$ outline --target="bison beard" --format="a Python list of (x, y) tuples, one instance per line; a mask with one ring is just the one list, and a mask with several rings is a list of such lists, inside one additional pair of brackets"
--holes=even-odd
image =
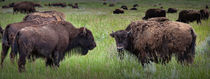
[(14, 43), (12, 49), (16, 54), (18, 51), (20, 56), (18, 62), (19, 71), (21, 72), (25, 70), (24, 64), (25, 66), (26, 57), (30, 55), (37, 57), (42, 57), (47, 59), (46, 64), (46, 66), (50, 66), (54, 65), (57, 67), (59, 67), (59, 63), (64, 57), (66, 52), (71, 50), (73, 48), (77, 47), (81, 47), (83, 51), (82, 54), (82, 55), (86, 55), (88, 52), (88, 50), (91, 50), (96, 47), (93, 36), (90, 30), (87, 29), (83, 27), (81, 28), (76, 28), (70, 23), (63, 21), (59, 22), (53, 22), (49, 24), (41, 26), (33, 27), (26, 27), (20, 30), (17, 34), (15, 38)]
[(193, 62), (194, 57), (195, 53), (195, 49), (196, 35), (194, 31), (190, 25), (178, 22), (168, 21), (163, 21), (159, 22), (154, 20), (152, 21), (141, 21), (133, 22), (124, 30), (117, 31), (110, 34), (115, 40), (117, 45), (117, 49), (121, 51), (121, 50), (125, 49), (137, 56), (142, 65), (151, 61), (156, 63), (160, 63), (161, 62), (163, 64), (168, 63), (171, 59), (172, 54), (176, 54), (175, 55), (180, 63), (185, 63), (189, 64)]

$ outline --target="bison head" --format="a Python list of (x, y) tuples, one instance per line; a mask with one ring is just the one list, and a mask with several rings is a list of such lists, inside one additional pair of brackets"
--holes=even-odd
[(86, 55), (88, 52), (88, 50), (91, 50), (96, 47), (96, 42), (95, 44), (94, 38), (91, 31), (87, 29), (84, 27), (83, 27), (79, 29), (80, 31), (79, 35), (78, 36), (78, 40), (77, 40), (79, 44), (80, 47), (81, 45), (82, 49), (82, 55)]
[(122, 52), (124, 49), (128, 49), (129, 45), (129, 41), (130, 37), (129, 39), (130, 34), (131, 33), (124, 30), (120, 30), (120, 31), (113, 32), (109, 35), (114, 38), (115, 38), (116, 43), (118, 52)]

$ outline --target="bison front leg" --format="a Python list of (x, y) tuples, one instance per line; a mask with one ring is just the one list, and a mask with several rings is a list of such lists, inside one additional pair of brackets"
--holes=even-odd
[(50, 67), (53, 66), (53, 60), (49, 58), (47, 58), (46, 63), (47, 68), (49, 65)]
[(2, 47), (1, 58), (1, 67), (3, 67), (3, 63), (6, 56), (8, 52), (9, 46), (7, 46), (3, 44), (2, 43)]
[(19, 72), (24, 72), (25, 70), (26, 57), (26, 54), (22, 53), (21, 52), (18, 62), (18, 66)]
[(56, 67), (59, 67), (60, 60), (63, 58), (63, 54), (62, 56), (60, 52), (55, 52), (54, 55), (54, 61), (53, 61)]

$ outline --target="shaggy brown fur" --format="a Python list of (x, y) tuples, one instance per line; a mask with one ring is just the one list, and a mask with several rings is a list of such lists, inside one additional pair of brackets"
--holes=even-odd
[[(119, 46), (117, 37), (120, 37), (120, 35), (125, 36), (126, 36), (126, 35), (122, 35), (122, 33), (127, 33), (127, 41), (128, 44), (124, 48), (132, 53), (138, 57), (142, 64), (143, 66), (145, 63), (149, 63), (149, 61), (152, 61), (157, 63), (161, 62), (164, 63), (168, 63), (171, 59), (172, 54), (175, 54), (179, 62), (183, 63), (185, 62), (189, 64), (193, 62), (194, 57), (195, 53), (195, 49), (196, 35), (193, 29), (190, 25), (183, 23), (179, 22), (167, 21), (162, 22), (152, 21), (135, 21), (137, 22), (133, 22), (125, 29), (127, 30), (123, 30), (112, 33), (111, 36), (114, 37), (117, 43), (117, 46)], [(119, 47), (117, 47), (122, 49), (123, 46)]]
[(55, 11), (45, 11), (43, 12), (37, 12), (26, 15), (23, 19), (23, 21), (36, 21), (40, 23), (52, 21), (64, 21), (65, 19), (65, 15), (63, 13)]
[(148, 9), (145, 14), (145, 18), (144, 16), (143, 19), (146, 20), (150, 18), (157, 17), (166, 17), (166, 11), (161, 9)]
[(15, 38), (14, 43), (12, 49), (15, 53), (19, 52), (20, 58), (19, 56), (18, 67), (20, 72), (24, 71), (25, 70), (24, 66), (26, 61), (26, 57), (29, 55), (33, 55), (37, 57), (43, 57), (47, 59), (46, 63), (47, 67), (49, 64), (50, 66), (54, 65), (58, 67), (59, 67), (59, 63), (64, 57), (66, 52), (71, 50), (73, 48), (77, 47), (81, 47), (82, 49), (82, 54), (85, 55), (88, 53), (88, 50), (91, 50), (96, 47), (93, 36), (90, 30), (87, 29), (83, 27), (81, 28), (75, 28), (71, 23), (63, 21), (59, 21), (61, 22), (53, 22), (49, 24), (41, 26), (33, 27), (27, 27), (20, 30), (17, 34)]
[(147, 20), (149, 21), (153, 21), (162, 22), (169, 21), (169, 19), (165, 17), (159, 17), (157, 18), (151, 18)]
[(201, 16), (199, 11), (193, 10), (182, 10), (181, 12), (180, 10), (179, 16), (177, 21), (187, 23), (195, 21), (197, 21), (197, 23), (201, 23)]

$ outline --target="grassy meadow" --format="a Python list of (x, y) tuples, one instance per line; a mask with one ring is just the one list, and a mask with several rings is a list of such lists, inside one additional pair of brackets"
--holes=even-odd
[[(114, 0), (116, 6), (110, 7), (102, 5), (102, 0), (34, 0), (34, 2), (38, 2), (44, 6), (41, 8), (35, 8), (39, 11), (54, 10), (62, 12), (66, 15), (66, 21), (70, 22), (76, 27), (80, 27), (85, 26), (92, 31), (96, 42), (97, 46), (94, 50), (89, 51), (87, 55), (83, 56), (79, 54), (77, 50), (73, 50), (66, 55), (64, 60), (60, 62), (60, 66), (58, 69), (47, 67), (45, 65), (45, 59), (37, 59), (35, 62), (27, 61), (26, 66), (26, 72), (20, 74), (18, 71), (17, 63), (13, 64), (11, 63), (8, 54), (4, 63), (4, 67), (0, 69), (0, 79), (142, 79), (140, 78), (149, 79), (210, 79), (210, 20), (202, 20), (202, 24), (198, 24), (195, 22), (189, 23), (193, 27), (197, 34), (196, 47), (196, 53), (194, 62), (192, 65), (186, 66), (180, 64), (176, 62), (175, 56), (169, 63), (165, 65), (152, 63), (143, 68), (139, 62), (138, 62), (136, 57), (131, 54), (127, 52), (125, 56), (124, 60), (120, 60), (117, 54), (115, 40), (108, 35), (113, 31), (124, 29), (133, 21), (142, 20), (141, 18), (143, 17), (146, 10), (150, 8), (158, 8), (161, 6), (153, 7), (154, 3), (155, 4), (161, 3), (165, 10), (169, 8), (169, 7), (178, 8), (179, 11), (185, 9), (193, 9), (197, 10), (205, 8), (205, 4), (210, 6), (210, 0)], [(0, 8), (0, 25), (4, 28), (11, 23), (20, 22), (26, 14), (13, 14), (13, 9), (4, 9)], [(78, 2), (80, 9), (73, 9), (70, 7), (63, 8), (47, 7), (43, 5), (50, 2), (62, 2), (71, 3)], [(137, 11), (126, 10), (124, 14), (115, 15), (111, 13), (114, 9), (118, 8), (122, 5), (127, 5), (130, 9), (134, 3), (140, 4)], [(178, 13), (173, 14), (167, 14), (167, 17), (171, 20), (175, 21), (178, 17)], [(21, 1), (19, 0), (6, 0), (6, 2), (0, 2), (0, 6), (8, 4), (12, 2)], [(109, 3), (113, 2), (113, 0), (108, 0), (108, 4)], [(1, 51), (1, 44), (0, 49)]]

